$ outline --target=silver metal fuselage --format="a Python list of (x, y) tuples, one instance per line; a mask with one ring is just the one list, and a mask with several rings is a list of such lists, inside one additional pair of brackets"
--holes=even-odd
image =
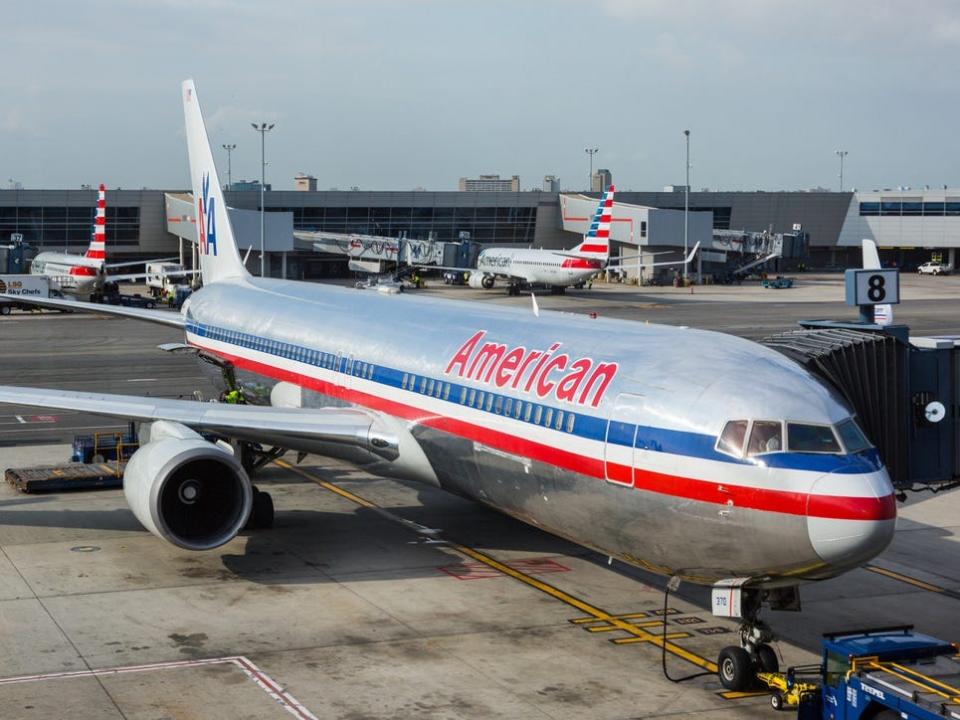
[(65, 253), (45, 252), (39, 254), (31, 261), (30, 274), (48, 277), (52, 287), (69, 294), (87, 296), (101, 289), (103, 278), (102, 273), (86, 257)]
[(584, 281), (602, 270), (603, 265), (600, 259), (572, 257), (568, 254), (560, 254), (547, 250), (525, 249), (492, 248), (483, 250), (478, 257), (477, 264), (478, 271), (492, 275), (501, 275), (513, 278), (523, 278), (527, 283), (566, 287)]
[(826, 578), (853, 568), (881, 551), (892, 538), (895, 510), (891, 484), (874, 450), (842, 455), (784, 452), (739, 459), (715, 450), (716, 441), (727, 420), (747, 419), (836, 424), (852, 414), (841, 400), (799, 365), (756, 343), (720, 333), (548, 312), (536, 317), (528, 310), (411, 296), (388, 296), (335, 287), (268, 279), (246, 278), (212, 284), (195, 293), (184, 308), (188, 341), (266, 379), (300, 385), (324, 404), (357, 406), (398, 419), (421, 447), (441, 487), (486, 504), (550, 532), (648, 569), (706, 583), (729, 577), (754, 578), (759, 585), (773, 586)]

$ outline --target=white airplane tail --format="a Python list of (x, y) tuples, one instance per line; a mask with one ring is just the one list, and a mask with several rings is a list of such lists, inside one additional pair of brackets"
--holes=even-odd
[(572, 253), (586, 257), (608, 261), (610, 253), (610, 236), (613, 202), (615, 187), (611, 185), (601, 199), (582, 243), (572, 249)]
[[(869, 239), (862, 239), (862, 263), (863, 269), (880, 269), (881, 265), (879, 257), (878, 249), (875, 242)], [(886, 304), (874, 306), (874, 323), (885, 326), (893, 323), (893, 310), (892, 305)]]
[(199, 255), (203, 282), (208, 284), (232, 277), (243, 277), (248, 275), (240, 256), (222, 192), (193, 80), (185, 80), (182, 84), (184, 111), (190, 170), (196, 216)]
[(105, 261), (105, 229), (106, 225), (105, 216), (105, 185), (101, 183), (99, 186), (98, 195), (94, 225), (93, 236), (84, 257), (97, 262), (102, 266)]

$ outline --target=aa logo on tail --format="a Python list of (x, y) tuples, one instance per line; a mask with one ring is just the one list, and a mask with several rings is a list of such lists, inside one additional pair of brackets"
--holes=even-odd
[(203, 175), (202, 186), (202, 196), (198, 202), (198, 218), (199, 252), (204, 255), (217, 255), (215, 199), (209, 196), (209, 172)]

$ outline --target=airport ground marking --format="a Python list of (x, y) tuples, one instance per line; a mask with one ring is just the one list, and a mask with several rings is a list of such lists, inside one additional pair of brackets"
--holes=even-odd
[(889, 569), (874, 565), (869, 564), (862, 567), (869, 571), (910, 585), (929, 592), (940, 594), (953, 599), (960, 600), (960, 592), (935, 585)]
[[(664, 649), (673, 655), (709, 672), (716, 673), (718, 669), (717, 664), (670, 641), (682, 637), (690, 637), (689, 633), (668, 633), (666, 639), (622, 618), (623, 616), (612, 614), (535, 577), (514, 568), (477, 549), (448, 540), (446, 546), (473, 560), (484, 564), (579, 611), (594, 621), (602, 621), (612, 628), (626, 632), (632, 637), (621, 639), (636, 643), (648, 643)], [(378, 510), (385, 516), (402, 524), (417, 525), (396, 516), (364, 498), (318, 477), (313, 473), (293, 466), (285, 461), (278, 459), (273, 462), (280, 467), (289, 470), (346, 499), (363, 507)]]
[(0, 686), (61, 679), (96, 678), (173, 669), (192, 668), (216, 665), (233, 665), (238, 668), (261, 689), (289, 713), (300, 720), (318, 720), (318, 718), (249, 659), (243, 656), (226, 656), (228, 657), (163, 662), (110, 668), (57, 672), (4, 678), (0, 678)]

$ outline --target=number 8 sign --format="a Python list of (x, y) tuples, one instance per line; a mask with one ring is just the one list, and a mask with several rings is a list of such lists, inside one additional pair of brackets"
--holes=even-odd
[(845, 272), (846, 293), (846, 304), (857, 306), (899, 303), (899, 271), (895, 269), (852, 269)]

